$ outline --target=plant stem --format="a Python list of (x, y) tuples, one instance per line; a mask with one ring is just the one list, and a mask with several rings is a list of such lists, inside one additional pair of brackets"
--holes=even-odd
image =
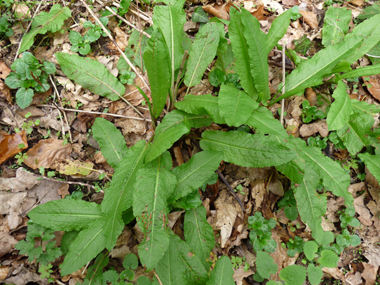
[(231, 194), (237, 201), (241, 207), (243, 212), (245, 211), (244, 205), (243, 204), (240, 199), (236, 194), (232, 188), (223, 175), (218, 168), (216, 171), (219, 176), (224, 183), (225, 183), (229, 190)]

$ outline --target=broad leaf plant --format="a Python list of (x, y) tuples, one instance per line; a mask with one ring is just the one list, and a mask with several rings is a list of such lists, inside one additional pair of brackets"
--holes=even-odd
[[(291, 20), (291, 10), (286, 11), (274, 20), (268, 34), (261, 31), (259, 21), (245, 9), (238, 10), (232, 7), (230, 11), (231, 21), (224, 21), (214, 18), (204, 23), (191, 44), (182, 29), (186, 21), (184, 0), (164, 1), (165, 5), (155, 5), (153, 13), (153, 32), (143, 51), (144, 64), (148, 74), (152, 100), (149, 104), (153, 122), (159, 118), (169, 97), (169, 111), (155, 129), (154, 138), (148, 142), (141, 140), (128, 149), (122, 135), (113, 124), (102, 118), (96, 118), (93, 132), (104, 156), (115, 171), (110, 185), (105, 191), (104, 200), (100, 205), (82, 200), (66, 199), (48, 202), (31, 210), (28, 215), (34, 223), (56, 231), (64, 231), (75, 238), (71, 243), (61, 268), (61, 274), (66, 275), (76, 271), (98, 256), (96, 263), (100, 263), (105, 249), (111, 252), (124, 227), (123, 213), (129, 211), (136, 218), (137, 224), (144, 234), (144, 239), (138, 247), (139, 261), (149, 271), (154, 269), (163, 284), (234, 284), (232, 265), (227, 257), (219, 258), (211, 271), (210, 252), (215, 244), (214, 232), (206, 219), (206, 210), (200, 203), (185, 210), (183, 241), (168, 226), (168, 215), (174, 206), (182, 205), (178, 201), (197, 194), (198, 189), (212, 177), (222, 161), (245, 167), (274, 167), (290, 179), (294, 186), (294, 196), (301, 219), (310, 228), (314, 242), (305, 244), (308, 261), (318, 260), (315, 267), (312, 262), (307, 270), (310, 281), (315, 285), (321, 277), (320, 265), (336, 267), (336, 255), (326, 242), (321, 223), (326, 210), (326, 197), (316, 190), (321, 181), (325, 190), (344, 198), (346, 210), (353, 211), (353, 197), (348, 191), (350, 176), (339, 164), (323, 154), (320, 149), (308, 145), (301, 139), (289, 135), (279, 121), (275, 119), (267, 107), (284, 98), (303, 95), (305, 88), (321, 85), (326, 77), (334, 88), (333, 102), (327, 116), (328, 130), (336, 132), (352, 156), (358, 156), (380, 182), (379, 154), (363, 150), (378, 145), (378, 132), (371, 129), (374, 123), (373, 115), (380, 111), (377, 107), (349, 98), (343, 79), (380, 73), (380, 65), (372, 65), (351, 70), (350, 65), (367, 53), (380, 41), (380, 13), (357, 25), (349, 34), (347, 29), (341, 29), (342, 34), (335, 36), (334, 26), (324, 27), (324, 48), (308, 60), (300, 61), (296, 69), (286, 77), (284, 94), (271, 98), (268, 82), (268, 55), (285, 33)], [(72, 80), (95, 93), (116, 101), (124, 94), (125, 86), (101, 64), (91, 59), (60, 52), (56, 57), (62, 71)], [(201, 151), (192, 156), (188, 162), (174, 168), (169, 150), (173, 144), (189, 134), (192, 129), (209, 126), (213, 123), (227, 125), (230, 131), (210, 130), (204, 131), (199, 139)], [(35, 34), (57, 31), (71, 12), (55, 5), (51, 11), (43, 14), (34, 20), (31, 31), (23, 39), (21, 51), (31, 47)], [(189, 93), (191, 87), (199, 84), (207, 67), (218, 56), (215, 64), (222, 73), (213, 75), (221, 88), (217, 96), (209, 94), (196, 96)], [(274, 245), (270, 241), (270, 230), (268, 240), (254, 246), (258, 258), (256, 279), (263, 279), (278, 271), (269, 254), (264, 251), (266, 242), (270, 242), (272, 253)], [(280, 277), (288, 284), (302, 284), (306, 277), (306, 269), (297, 264), (281, 270)], [(176, 101), (177, 90), (182, 81), (188, 87), (184, 101)], [(222, 74), (236, 73), (240, 81), (226, 80)], [(252, 229), (260, 232), (259, 221), (252, 221)], [(235, 129), (242, 125), (249, 126), (249, 133)], [(331, 12), (325, 15), (332, 21), (337, 15)], [(230, 70), (232, 59), (235, 63), (234, 72)], [(224, 30), (228, 26), (228, 42)], [(155, 277), (152, 283), (159, 284)], [(55, 22), (50, 21), (55, 16)]]

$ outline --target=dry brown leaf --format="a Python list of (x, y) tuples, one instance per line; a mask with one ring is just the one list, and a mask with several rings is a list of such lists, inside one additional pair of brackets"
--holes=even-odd
[(304, 11), (300, 10), (299, 12), (303, 17), (306, 23), (313, 29), (317, 28), (318, 26), (318, 22), (316, 14), (314, 12)]
[[(0, 231), (0, 258), (6, 254), (12, 251), (13, 247), (19, 242), (16, 239), (9, 234), (5, 232)], [(0, 279), (2, 279), (1, 276)]]
[(29, 190), (35, 186), (36, 185), (40, 183), (40, 182), (34, 174), (28, 171), (27, 171), (20, 167), (20, 168), (17, 169), (16, 173), (16, 177), (12, 178), (0, 178), (0, 191), (5, 191), (12, 190), (12, 192), (20, 192), (24, 191)]
[(368, 209), (364, 204), (364, 199), (366, 195), (365, 193), (360, 196), (354, 199), (354, 205), (356, 213), (358, 213), (359, 217), (358, 218), (361, 223), (367, 226), (371, 226), (372, 224), (372, 215), (371, 215), (369, 210)]
[(366, 281), (365, 285), (375, 285), (377, 272), (378, 271), (378, 267), (367, 263), (362, 263), (364, 270), (361, 275), (365, 280)]
[[(125, 85), (125, 92), (123, 97), (130, 102), (133, 106), (139, 106), (144, 99), (144, 98), (140, 93), (138, 89), (135, 86), (135, 85), (142, 89), (146, 94), (149, 98), (151, 98), (151, 94), (147, 91), (145, 86), (139, 76), (137, 76), (134, 80), (133, 85)], [(144, 77), (147, 82), (148, 80), (146, 76), (145, 75)]]
[(122, 30), (117, 26), (116, 25), (113, 29), (113, 31), (115, 34), (115, 40), (118, 45), (123, 52), (128, 45), (128, 40), (129, 36)]
[(29, 106), (23, 109), (19, 108), (16, 110), (17, 114), (18, 114), (23, 117), (28, 113), (30, 113), (29, 117), (41, 117), (45, 115), (45, 113), (40, 109), (34, 106)]
[(244, 266), (240, 266), (238, 269), (234, 269), (234, 272), (233, 279), (236, 283), (236, 285), (242, 285), (243, 283), (243, 279), (250, 276), (254, 274), (255, 273), (251, 270), (244, 271)]
[(278, 180), (277, 171), (275, 170), (273, 170), (273, 175), (270, 179), (267, 185), (267, 189), (274, 194), (281, 197), (284, 196), (284, 191), (283, 184)]
[(63, 200), (67, 195), (71, 195), (70, 194), (69, 190), (68, 192), (69, 188), (69, 184), (62, 184), (59, 188), (57, 192), (57, 194), (61, 196)]
[(269, 17), (271, 13), (266, 10), (264, 5), (261, 5), (256, 11), (251, 14), (256, 17), (259, 21), (264, 20), (265, 20)]
[(323, 272), (328, 274), (335, 279), (340, 280), (343, 282), (345, 282), (345, 278), (343, 274), (339, 269), (335, 267), (336, 268), (331, 268), (323, 267), (322, 270)]
[(282, 0), (282, 3), (283, 5), (294, 6), (299, 4), (299, 1), (297, 0)]
[[(26, 149), (28, 146), (26, 135), (24, 130), (20, 132), (13, 135), (7, 135), (9, 134), (4, 135), (2, 140), (0, 142), (0, 164), (1, 164), (10, 158), (11, 158), (20, 152), (24, 149)], [(23, 145), (23, 147), (19, 148), (19, 147)]]
[(367, 259), (368, 260), (368, 264), (378, 267), (380, 266), (380, 249), (379, 245), (371, 244), (369, 244), (367, 248), (365, 250), (363, 254)]
[(235, 222), (237, 215), (240, 210), (237, 209), (232, 196), (225, 190), (220, 192), (218, 199), (215, 202), (215, 207), (217, 211), (216, 215), (216, 227), (220, 230), (221, 242), (221, 247), (224, 248), (227, 242), (231, 235), (233, 226)]
[(4, 280), (7, 277), (10, 270), (10, 266), (0, 266), (0, 280)]
[(0, 98), (4, 98), (6, 100), (11, 104), (12, 104), (13, 100), (10, 89), (1, 79), (0, 82)]
[(169, 228), (173, 229), (174, 226), (177, 221), (185, 211), (177, 211), (170, 213), (168, 216), (168, 220)]
[(53, 88), (49, 88), (46, 92), (39, 93), (35, 93), (32, 100), (31, 105), (40, 105), (46, 102), (47, 98), (51, 95), (52, 89)]
[(9, 75), (11, 71), (5, 63), (6, 62), (0, 61), (0, 78), (3, 79), (4, 79)]
[(365, 179), (368, 184), (375, 188), (380, 189), (380, 185), (378, 180), (373, 176), (367, 167), (365, 167), (365, 172), (366, 174)]
[(365, 0), (349, 0), (351, 1), (347, 1), (350, 3), (357, 6), (361, 7), (365, 2)]
[(229, 10), (232, 5), (232, 2), (228, 2), (221, 5), (220, 5), (216, 3), (203, 6), (202, 7), (205, 12), (211, 14), (211, 15), (221, 19), (228, 20), (229, 20), (230, 16), (229, 15)]
[(346, 283), (346, 284), (353, 285), (359, 285), (363, 284), (363, 281), (361, 277), (361, 274), (358, 270), (355, 274), (350, 272), (346, 273), (345, 277)]
[(308, 137), (313, 135), (318, 132), (321, 136), (322, 137), (327, 137), (329, 133), (327, 124), (325, 120), (321, 120), (314, 123), (308, 124), (303, 124), (299, 130), (300, 135), (303, 137)]
[(28, 166), (34, 169), (41, 167), (50, 168), (56, 160), (62, 160), (67, 158), (72, 151), (71, 144), (67, 144), (63, 145), (64, 140), (59, 140), (51, 138), (45, 140), (41, 140), (34, 146), (28, 150), (27, 154), (28, 158), (23, 161)]
[(373, 75), (369, 76), (370, 79), (368, 81), (364, 79), (367, 78), (368, 77), (363, 78), (367, 86), (368, 91), (370, 92), (372, 96), (378, 100), (380, 100), (380, 75)]
[(310, 106), (315, 106), (317, 102), (317, 95), (315, 91), (314, 92), (313, 88), (306, 88), (305, 95), (306, 100), (308, 100), (310, 104)]
[(260, 208), (263, 201), (264, 196), (266, 192), (265, 185), (265, 181), (263, 180), (255, 180), (250, 184), (252, 185), (251, 192), (252, 199), (255, 200), (254, 207), (254, 211), (256, 211)]
[(126, 227), (125, 227), (123, 231), (119, 236), (116, 243), (112, 251), (111, 249), (110, 255), (114, 258), (122, 259), (123, 260), (126, 255), (130, 253), (131, 253), (129, 241), (132, 236), (133, 236), (133, 232), (130, 228)]
[(366, 186), (364, 182), (360, 182), (360, 183), (351, 184), (348, 188), (348, 192), (351, 193), (354, 198), (356, 197), (357, 192), (359, 192), (364, 190), (366, 189), (365, 185)]
[(48, 283), (47, 279), (41, 279), (41, 277), (39, 274), (28, 271), (25, 267), (21, 266), (20, 266), (14, 270), (11, 274), (11, 277), (10, 277), (6, 280), (8, 284), (23, 285), (34, 283), (36, 283), (40, 285), (47, 285)]

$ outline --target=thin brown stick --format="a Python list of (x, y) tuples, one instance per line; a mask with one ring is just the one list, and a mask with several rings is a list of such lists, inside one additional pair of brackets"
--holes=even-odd
[(42, 179), (51, 181), (56, 182), (67, 184), (76, 185), (86, 186), (91, 188), (94, 189), (95, 189), (95, 186), (85, 183), (72, 181), (63, 181), (51, 178), (46, 177), (41, 175), (38, 175), (34, 174), (38, 177), (42, 178)]
[[(104, 26), (99, 20), (98, 18), (93, 12), (90, 7), (86, 4), (84, 0), (80, 0), (82, 3), (86, 8), (91, 15), (102, 28), (103, 30), (108, 36), (120, 53), (121, 55), (132, 69), (141, 80), (148, 89), (150, 92), (150, 88), (148, 84), (143, 77), (137, 70), (136, 68), (130, 61), (124, 53), (120, 48), (112, 36)], [(141, 114), (138, 110), (137, 112), (141, 115)], [(136, 110), (134, 107), (133, 108)]]
[[(55, 92), (57, 96), (57, 98), (62, 108), (63, 108), (63, 105), (58, 91), (55, 83), (51, 75), (49, 75), (49, 78), (53, 85)], [(69, 128), (68, 129), (70, 139), (70, 143), (73, 143), (72, 136), (70, 129), (70, 125), (69, 125), (67, 117), (65, 112), (62, 112), (66, 123)], [(65, 135), (64, 128), (62, 125), (62, 134)]]
[(92, 111), (79, 110), (75, 109), (63, 108), (57, 106), (47, 105), (38, 105), (42, 107), (47, 107), (59, 109), (65, 111), (75, 112), (84, 113), (94, 114), (111, 116), (115, 117), (131, 119), (138, 120), (146, 121), (151, 122), (151, 120), (146, 118), (142, 118), (129, 116), (107, 113)]
[(223, 175), (218, 168), (216, 171), (219, 176), (221, 179), (225, 184), (229, 190), (231, 194), (237, 201), (241, 207), (243, 212), (245, 211), (244, 205), (243, 204), (240, 199), (236, 194), (232, 188)]
[(153, 272), (158, 281), (160, 285), (164, 285), (163, 284), (160, 279), (156, 272), (155, 271), (154, 269)]
[[(124, 18), (115, 13), (114, 11), (107, 6), (105, 8), (115, 16), (122, 21), (131, 27), (135, 29), (149, 38), (152, 36), (150, 35), (145, 32), (141, 30), (137, 27)], [(102, 3), (101, 2), (97, 0), (97, 2), (98, 2)]]

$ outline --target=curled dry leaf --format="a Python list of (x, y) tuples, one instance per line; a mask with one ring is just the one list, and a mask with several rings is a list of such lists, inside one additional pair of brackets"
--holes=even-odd
[(76, 160), (68, 159), (64, 159), (62, 160), (56, 161), (55, 166), (56, 169), (59, 173), (67, 175), (79, 175), (86, 176), (90, 174), (93, 170), (94, 165), (91, 161), (83, 162)]
[(366, 194), (362, 194), (362, 195), (354, 199), (354, 205), (356, 213), (358, 213), (359, 217), (358, 218), (359, 220), (363, 225), (370, 226), (372, 225), (372, 215), (371, 215), (369, 210), (368, 209), (364, 204), (364, 199)]
[(250, 270), (245, 271), (244, 268), (244, 266), (239, 266), (239, 268), (234, 270), (233, 280), (235, 281), (236, 285), (243, 285), (243, 279), (250, 276), (254, 274), (254, 272)]
[(72, 151), (71, 144), (67, 144), (63, 145), (64, 140), (59, 140), (51, 138), (39, 141), (36, 145), (31, 148), (27, 153), (28, 158), (23, 161), (28, 166), (34, 169), (41, 167), (50, 168), (55, 161), (59, 160), (63, 160), (67, 158)]
[(233, 226), (235, 222), (238, 212), (240, 211), (240, 207), (238, 210), (234, 202), (234, 198), (225, 190), (220, 193), (219, 198), (215, 201), (215, 205), (217, 212), (216, 223), (216, 227), (220, 230), (221, 242), (221, 247), (224, 248), (227, 242), (231, 235)]
[[(0, 280), (4, 280), (7, 277), (10, 270), (10, 266), (1, 266), (0, 269)], [(1, 257), (1, 252), (0, 255)]]
[(372, 75), (368, 77), (370, 78), (369, 79), (368, 81), (364, 79), (368, 79), (367, 77), (363, 78), (367, 86), (368, 91), (370, 92), (372, 96), (378, 100), (380, 100), (380, 75)]
[(308, 99), (310, 106), (315, 106), (317, 102), (317, 95), (315, 91), (314, 92), (313, 88), (306, 88), (305, 95), (307, 101)]
[(317, 28), (318, 26), (318, 22), (316, 14), (313, 12), (306, 11), (302, 11), (300, 10), (299, 12), (303, 17), (306, 23), (313, 29)]
[(321, 136), (322, 137), (327, 137), (329, 133), (328, 128), (328, 126), (325, 120), (321, 120), (311, 124), (303, 124), (299, 130), (300, 135), (303, 137), (308, 137), (318, 132)]
[(282, 4), (289, 6), (294, 6), (299, 4), (299, 1), (297, 0), (282, 0)]
[(0, 191), (3, 191), (12, 190), (12, 192), (20, 192), (24, 191), (29, 190), (35, 186), (36, 185), (40, 183), (40, 181), (38, 181), (36, 176), (32, 173), (23, 169), (24, 168), (18, 168), (16, 172), (16, 177), (12, 178), (0, 178)]
[(261, 180), (257, 179), (259, 180), (255, 180), (250, 184), (252, 185), (251, 192), (252, 199), (255, 200), (254, 207), (254, 211), (256, 211), (260, 208), (263, 201), (264, 196), (266, 191), (265, 188), (265, 181), (263, 180)]
[(0, 78), (3, 79), (4, 79), (9, 75), (11, 71), (5, 63), (6, 62), (0, 61)]
[(361, 277), (361, 274), (358, 270), (356, 273), (352, 273), (350, 272), (346, 273), (345, 277), (346, 283), (346, 284), (355, 285), (359, 285), (363, 284), (363, 281)]
[(375, 285), (376, 279), (376, 274), (378, 270), (378, 266), (376, 266), (366, 263), (362, 263), (364, 270), (361, 275), (365, 280), (367, 282), (364, 284), (369, 285)]
[(13, 135), (9, 135), (7, 134), (3, 135), (3, 138), (0, 142), (0, 164), (1, 164), (7, 160), (20, 152), (28, 147), (28, 145), (26, 135), (24, 130), (20, 132)]
[[(12, 251), (14, 245), (18, 243), (18, 241), (13, 237), (9, 234), (5, 232), (1, 231), (0, 232), (0, 258), (6, 254)], [(1, 278), (1, 270), (0, 272), (0, 279), (4, 279), (6, 278)]]
[(367, 167), (365, 167), (365, 172), (366, 174), (365, 179), (368, 184), (375, 188), (380, 189), (380, 185), (378, 180), (373, 176)]
[(0, 82), (0, 98), (5, 98), (3, 99), (7, 100), (11, 105), (13, 101), (13, 99), (11, 95), (10, 89), (1, 79)]
[(202, 7), (204, 11), (218, 18), (226, 20), (229, 20), (230, 17), (229, 14), (230, 7), (232, 6), (232, 2), (227, 2), (225, 3), (220, 5), (216, 3), (214, 4), (212, 4), (206, 5)]

